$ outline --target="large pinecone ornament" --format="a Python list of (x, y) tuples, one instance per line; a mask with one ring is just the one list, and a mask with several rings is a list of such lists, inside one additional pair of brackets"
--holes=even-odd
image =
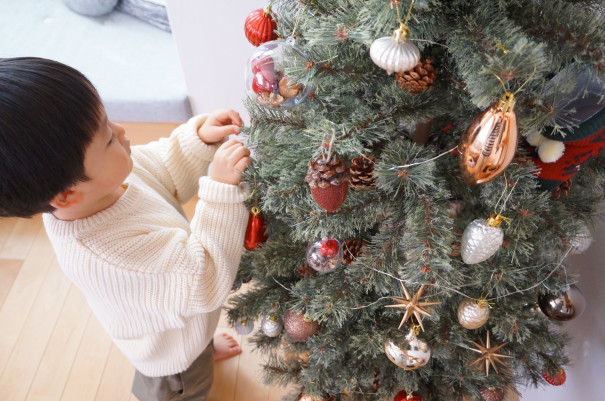
[(433, 65), (433, 60), (429, 58), (421, 59), (418, 63), (412, 70), (396, 73), (396, 79), (401, 88), (413, 94), (418, 94), (428, 89), (432, 88), (437, 75), (437, 71)]
[(503, 219), (500, 214), (493, 214), (487, 221), (483, 219), (477, 219), (471, 222), (464, 231), (461, 242), (461, 254), (463, 261), (467, 264), (473, 264), (483, 262), (492, 256), (501, 247), (504, 237), (504, 233), (500, 226)]
[(352, 163), (349, 169), (350, 173), (350, 183), (351, 187), (359, 189), (370, 189), (376, 187), (376, 182), (373, 175), (374, 167), (377, 159), (373, 156), (363, 154), (352, 160)]
[(323, 155), (316, 160), (308, 163), (309, 168), (307, 173), (306, 180), (310, 187), (312, 196), (317, 203), (326, 210), (332, 212), (336, 211), (344, 201), (348, 192), (349, 170), (343, 161), (333, 154), (326, 158)]

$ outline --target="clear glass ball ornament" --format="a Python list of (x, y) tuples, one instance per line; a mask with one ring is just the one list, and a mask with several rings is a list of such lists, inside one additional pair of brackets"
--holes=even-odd
[(307, 251), (307, 262), (313, 269), (321, 273), (325, 273), (330, 272), (338, 268), (341, 264), (343, 260), (343, 249), (341, 243), (337, 239), (326, 237), (321, 240), (316, 242), (309, 247)]
[(385, 354), (394, 364), (406, 370), (415, 370), (427, 364), (431, 356), (431, 350), (426, 341), (418, 337), (415, 330), (412, 328), (404, 338), (399, 334), (387, 339), (384, 345)]
[(243, 318), (242, 318), (235, 322), (235, 328), (236, 332), (240, 335), (245, 335), (249, 334), (253, 331), (254, 327), (254, 321), (249, 319)]
[(283, 109), (290, 109), (302, 103), (310, 93), (310, 86), (305, 82), (296, 81), (292, 76), (303, 71), (310, 59), (304, 52), (297, 47), (292, 38), (285, 41), (276, 40), (264, 43), (258, 47), (248, 60), (245, 71), (245, 82), (248, 95), (259, 104), (270, 108)]

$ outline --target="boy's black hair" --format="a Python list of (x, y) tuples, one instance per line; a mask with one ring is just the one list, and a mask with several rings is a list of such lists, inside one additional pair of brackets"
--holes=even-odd
[(24, 58), (0, 58), (0, 216), (30, 217), (37, 213), (54, 211), (49, 203), (53, 198), (79, 181), (87, 180), (84, 168), (84, 154), (95, 133), (99, 129), (103, 112), (102, 102), (95, 88), (85, 76), (73, 68), (58, 62), (45, 59), (28, 57)]

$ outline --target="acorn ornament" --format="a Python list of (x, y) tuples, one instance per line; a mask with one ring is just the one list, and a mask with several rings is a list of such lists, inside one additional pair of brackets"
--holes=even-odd
[(467, 298), (459, 304), (457, 312), (458, 319), (461, 326), (469, 330), (476, 329), (484, 325), (489, 318), (490, 312), (488, 303), (484, 300), (478, 300)]
[(467, 184), (472, 186), (488, 182), (500, 175), (510, 163), (516, 153), (518, 133), (516, 119), (516, 114), (514, 110), (515, 98), (513, 94), (506, 91), (499, 100), (477, 116), (463, 134), (458, 145), (458, 160), (463, 179)]
[(507, 219), (499, 213), (493, 213), (487, 221), (483, 219), (477, 219), (471, 222), (464, 231), (461, 242), (461, 254), (463, 261), (467, 264), (473, 264), (483, 262), (489, 258), (501, 247), (504, 237), (504, 232), (500, 227), (502, 222)]
[(249, 14), (245, 21), (244, 28), (246, 37), (252, 45), (257, 46), (266, 42), (274, 40), (278, 38), (276, 31), (277, 25), (272, 13), (271, 5), (269, 4), (263, 8), (255, 10)]
[(326, 148), (322, 146), (322, 154), (317, 160), (308, 162), (308, 170), (305, 180), (309, 185), (313, 198), (321, 207), (330, 212), (335, 212), (341, 206), (345, 199), (348, 192), (350, 175), (348, 168), (342, 160), (332, 153), (332, 148), (335, 137), (335, 132), (333, 132), (332, 138), (328, 146), (328, 150), (326, 153)]

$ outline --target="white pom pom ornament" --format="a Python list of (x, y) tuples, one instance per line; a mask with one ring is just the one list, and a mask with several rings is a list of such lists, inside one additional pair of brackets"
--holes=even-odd
[(400, 28), (394, 31), (392, 37), (383, 37), (375, 40), (370, 47), (370, 56), (374, 63), (386, 71), (390, 75), (394, 72), (403, 72), (411, 70), (416, 66), (420, 59), (420, 52), (416, 46), (406, 41), (407, 32), (407, 26), (403, 23)]
[(557, 161), (563, 154), (565, 150), (565, 144), (562, 142), (549, 139), (543, 136), (538, 132), (533, 132), (526, 137), (527, 142), (531, 145), (537, 148), (537, 152), (542, 162), (547, 163), (553, 163)]

